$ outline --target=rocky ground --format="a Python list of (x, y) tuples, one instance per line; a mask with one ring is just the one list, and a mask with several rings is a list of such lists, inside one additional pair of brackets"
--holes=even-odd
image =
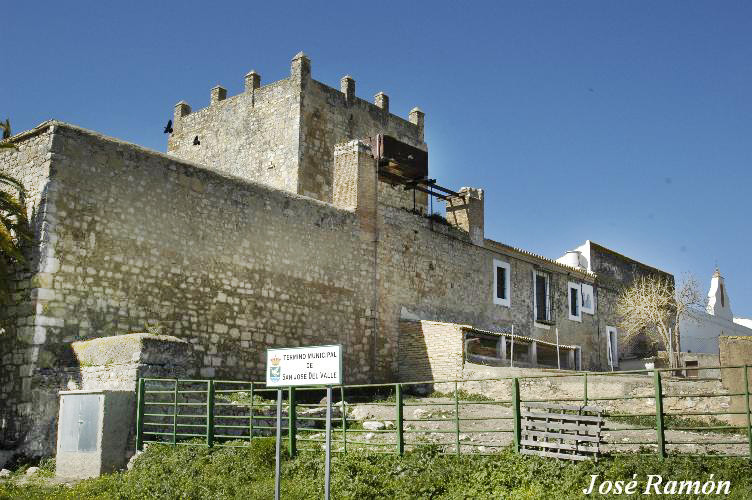
[[(467, 401), (459, 404), (459, 439), (462, 453), (472, 452), (487, 453), (509, 445), (513, 442), (512, 408), (508, 404), (477, 401)], [(405, 402), (403, 418), (405, 422), (404, 440), (407, 448), (419, 444), (433, 444), (444, 446), (446, 452), (455, 452), (458, 432), (454, 417), (456, 409), (454, 399), (428, 397), (410, 399)], [(392, 451), (396, 445), (396, 433), (394, 426), (396, 411), (394, 403), (361, 403), (348, 406), (347, 449), (362, 447), (384, 451)], [(750, 453), (746, 434), (708, 431), (693, 431), (673, 430), (669, 428), (665, 432), (668, 452), (695, 453), (716, 453), (742, 455)], [(640, 428), (654, 426), (655, 418), (646, 416), (643, 420), (633, 423), (611, 418), (606, 419), (602, 436), (605, 443), (602, 448), (604, 452), (635, 452), (645, 447), (649, 451), (656, 451), (656, 443), (656, 430)], [(319, 445), (326, 435), (319, 429), (299, 432), (301, 449)], [(334, 450), (344, 449), (342, 427), (337, 421), (333, 430)], [(649, 413), (650, 408), (633, 407), (631, 411)], [(341, 420), (341, 414), (337, 408), (334, 417)], [(714, 444), (736, 442), (738, 444)]]

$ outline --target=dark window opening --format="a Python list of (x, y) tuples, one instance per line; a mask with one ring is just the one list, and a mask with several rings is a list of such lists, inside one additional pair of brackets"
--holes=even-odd
[(577, 292), (578, 294), (578, 288), (570, 288), (570, 316), (579, 316), (578, 299)]
[(548, 281), (546, 276), (538, 274), (536, 274), (535, 285), (536, 308), (535, 315), (537, 321), (547, 321), (550, 319), (548, 305)]
[(500, 266), (496, 268), (496, 294), (497, 298), (502, 299), (507, 299), (506, 282), (506, 269)]
[(723, 284), (720, 284), (720, 288), (721, 306), (724, 307), (725, 307), (724, 293), (724, 288)]
[(685, 367), (687, 368), (686, 373), (686, 377), (692, 378), (696, 378), (699, 376), (699, 372), (698, 368), (699, 362), (695, 360), (691, 361), (687, 360), (689, 361), (685, 361)]

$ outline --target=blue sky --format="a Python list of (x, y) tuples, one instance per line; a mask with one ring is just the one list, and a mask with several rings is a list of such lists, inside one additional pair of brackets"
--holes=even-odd
[(377, 91), (389, 93), (391, 111), (404, 117), (416, 104), (425, 111), (431, 175), (448, 187), (474, 186), (486, 189), (486, 236), (554, 258), (588, 239), (675, 274), (694, 272), (705, 292), (716, 263), (725, 275), (734, 315), (752, 317), (750, 198), (752, 152), (752, 3), (743, 1), (600, 1), (436, 2), (83, 2), (14, 2), (6, 4), (0, 24), (4, 49), (0, 85), (0, 118), (10, 117), (16, 133), (52, 117), (162, 151), (167, 147), (162, 128), (177, 101), (186, 100), (196, 109), (208, 105), (209, 89), (220, 82), (231, 96), (241, 91), (244, 73), (256, 68), (264, 84), (288, 76), (291, 56), (303, 49), (311, 58), (313, 78), (336, 87), (342, 75), (351, 74), (357, 81), (357, 95), (370, 100)]

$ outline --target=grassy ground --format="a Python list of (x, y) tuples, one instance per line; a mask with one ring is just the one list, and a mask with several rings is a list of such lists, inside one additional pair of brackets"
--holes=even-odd
[[(727, 428), (731, 425), (714, 417), (708, 417), (703, 420), (696, 418), (691, 418), (674, 415), (664, 415), (664, 429), (668, 430), (686, 428), (696, 428), (699, 430), (706, 428), (710, 431), (717, 433), (728, 434), (746, 434), (746, 427), (732, 428)], [(654, 429), (656, 426), (656, 417), (647, 415), (633, 416), (622, 416), (615, 414), (607, 417), (611, 421), (622, 423), (637, 427), (646, 427)]]
[[(638, 492), (644, 491), (648, 474), (659, 474), (666, 480), (698, 480), (704, 483), (714, 473), (714, 480), (731, 480), (731, 494), (725, 498), (748, 499), (752, 490), (752, 463), (747, 459), (674, 457), (661, 461), (652, 456), (623, 456), (578, 464), (518, 455), (507, 450), (492, 456), (439, 456), (434, 448), (427, 447), (403, 456), (350, 453), (334, 457), (332, 489), (334, 498), (353, 499), (397, 498), (402, 499), (426, 498), (465, 499), (473, 498), (550, 499), (583, 498), (582, 489), (588, 486), (591, 474), (599, 474), (601, 479), (630, 481), (635, 473), (639, 482)], [(274, 476), (274, 439), (254, 439), (251, 448), (220, 448), (152, 446), (138, 459), (133, 470), (79, 482), (73, 486), (46, 486), (42, 477), (22, 486), (10, 481), (0, 482), (0, 499), (145, 499), (158, 498), (211, 499), (228, 498), (261, 499), (273, 498)], [(301, 455), (283, 463), (282, 497), (286, 499), (322, 498), (323, 492), (323, 455), (318, 453)], [(695, 496), (675, 495), (670, 498), (699, 498)]]

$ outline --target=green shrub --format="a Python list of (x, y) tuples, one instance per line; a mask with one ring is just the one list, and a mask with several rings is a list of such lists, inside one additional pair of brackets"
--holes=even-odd
[[(717, 480), (732, 480), (732, 491), (728, 498), (744, 499), (752, 489), (752, 462), (745, 458), (706, 458), (675, 456), (662, 460), (655, 456), (625, 455), (604, 458), (598, 462), (573, 463), (516, 454), (509, 447), (493, 455), (443, 455), (438, 445), (425, 445), (401, 456), (358, 452), (334, 455), (332, 465), (332, 489), (334, 499), (429, 498), (456, 499), (485, 498), (536, 499), (571, 499), (584, 497), (580, 491), (589, 484), (591, 474), (598, 474), (605, 479), (630, 480), (636, 473), (643, 489), (648, 474), (659, 474), (668, 480), (707, 480), (711, 472)], [(263, 499), (273, 498), (274, 480), (274, 438), (258, 438), (248, 446), (220, 447), (209, 450), (201, 446), (183, 446), (153, 445), (136, 460), (133, 470), (82, 481), (74, 486), (41, 486), (38, 482), (24, 486), (0, 481), (0, 498), (59, 499), (218, 499), (222, 498)], [(284, 499), (309, 499), (323, 496), (323, 453), (305, 452), (292, 460), (285, 458), (282, 469), (282, 491)], [(677, 495), (671, 498), (691, 498)]]

